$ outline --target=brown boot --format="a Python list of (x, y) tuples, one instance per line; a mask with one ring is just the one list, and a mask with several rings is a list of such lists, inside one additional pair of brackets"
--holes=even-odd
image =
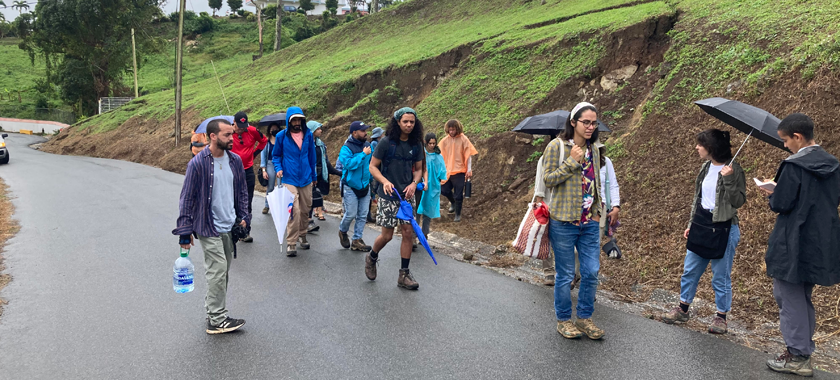
[(295, 244), (288, 244), (287, 247), (287, 257), (294, 257), (297, 255), (296, 246)]
[(378, 256), (376, 259), (372, 258), (371, 254), (369, 251), (365, 258), (365, 273), (367, 278), (372, 281), (376, 279), (377, 275), (377, 270), (376, 265), (378, 261)]
[(371, 250), (370, 246), (366, 245), (362, 239), (357, 239), (359, 240), (353, 240), (350, 249), (353, 251), (358, 251), (367, 252)]
[(339, 233), (340, 242), (341, 246), (346, 249), (351, 247), (350, 239), (349, 238), (347, 233), (345, 232), (341, 232), (339, 229), (338, 235)]
[(601, 339), (604, 335), (604, 331), (596, 326), (592, 321), (591, 318), (587, 319), (583, 319), (577, 318), (574, 324), (580, 331), (586, 335), (591, 339), (596, 340)]
[(413, 279), (413, 277), (409, 271), (409, 269), (400, 269), (399, 274), (398, 283), (398, 287), (399, 287), (411, 290), (416, 290), (419, 288), (419, 284)]

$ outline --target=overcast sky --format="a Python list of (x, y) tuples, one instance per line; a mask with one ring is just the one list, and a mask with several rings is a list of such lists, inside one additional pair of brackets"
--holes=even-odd
[[(212, 14), (212, 10), (209, 6), (207, 0), (186, 0), (186, 9), (195, 11), (196, 13), (205, 12)], [(11, 21), (18, 17), (20, 13), (16, 9), (12, 9), (11, 7), (15, 0), (3, 0), (7, 7), (5, 9), (0, 6), (0, 13), (4, 14), (7, 21)], [(164, 13), (169, 14), (175, 11), (179, 2), (178, 0), (169, 0), (163, 7)], [(216, 13), (218, 14), (224, 15), (228, 8), (226, 0), (223, 0), (223, 6), (221, 10)], [(248, 5), (248, 1), (243, 1), (245, 4), (244, 8), (255, 13), (255, 7)], [(37, 1), (31, 0), (27, 1), (30, 6), (30, 11), (34, 11), (35, 5)]]

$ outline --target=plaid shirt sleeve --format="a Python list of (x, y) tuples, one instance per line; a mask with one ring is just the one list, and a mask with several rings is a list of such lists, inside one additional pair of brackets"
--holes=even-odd
[(177, 227), (172, 233), (179, 236), (192, 234), (194, 231), (193, 211), (196, 205), (196, 198), (198, 195), (200, 180), (200, 176), (196, 167), (197, 161), (192, 159), (188, 164), (185, 178), (180, 196), (179, 207), (179, 216), (177, 220)]
[(544, 163), (545, 167), (544, 180), (546, 191), (552, 194), (549, 206), (551, 217), (556, 220), (570, 222), (580, 220), (582, 203), (582, 187), (581, 182), (582, 166), (577, 162), (566, 151), (561, 157), (561, 150), (568, 151), (564, 148), (562, 139), (554, 139), (547, 148), (544, 155)]

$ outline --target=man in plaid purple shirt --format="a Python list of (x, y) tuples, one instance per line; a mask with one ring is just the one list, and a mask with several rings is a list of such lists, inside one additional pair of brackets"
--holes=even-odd
[(233, 257), (234, 245), (231, 233), (236, 218), (241, 219), (240, 225), (247, 228), (250, 224), (251, 215), (248, 210), (248, 195), (245, 176), (241, 158), (230, 151), (233, 144), (233, 126), (222, 119), (210, 121), (206, 129), (211, 144), (200, 152), (188, 163), (186, 175), (179, 202), (180, 213), (173, 234), (179, 236), (179, 245), (186, 250), (194, 245), (193, 236), (197, 237), (201, 244), (204, 252), (205, 274), (208, 286), (205, 302), (208, 318), (207, 334), (219, 334), (233, 331), (244, 325), (245, 320), (229, 318), (226, 306), (226, 294), (229, 278), (228, 274)]

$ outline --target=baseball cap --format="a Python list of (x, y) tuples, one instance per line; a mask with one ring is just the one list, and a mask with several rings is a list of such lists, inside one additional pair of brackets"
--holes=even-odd
[(236, 125), (240, 128), (248, 128), (249, 124), (248, 123), (248, 117), (246, 113), (242, 111), (240, 111), (235, 114), (234, 119)]
[(350, 133), (353, 133), (354, 131), (361, 130), (366, 130), (369, 126), (364, 123), (360, 121), (355, 121), (351, 123), (350, 128)]

